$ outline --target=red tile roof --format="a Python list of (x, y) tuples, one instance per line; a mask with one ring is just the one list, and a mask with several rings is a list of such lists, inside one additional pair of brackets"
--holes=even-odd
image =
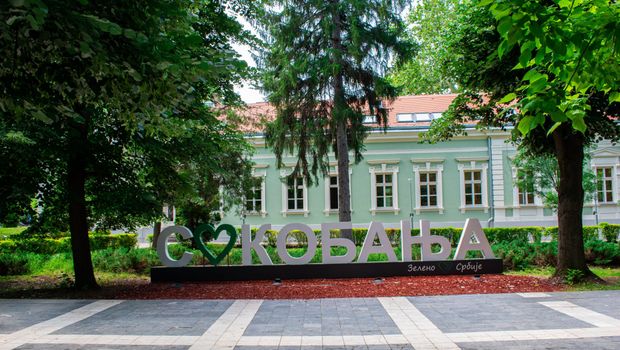
[[(442, 113), (446, 111), (454, 98), (458, 95), (454, 94), (447, 94), (445, 95), (427, 95), (401, 96), (390, 102), (387, 101), (382, 105), (389, 110), (388, 121), (388, 127), (415, 126), (429, 126), (431, 121), (421, 121), (405, 122), (398, 122), (398, 114), (435, 113)], [(244, 132), (251, 133), (262, 132), (264, 123), (272, 120), (275, 116), (275, 110), (269, 103), (265, 102), (249, 104), (246, 108), (237, 112), (238, 117), (230, 121), (237, 125), (239, 129)], [(376, 124), (368, 124), (371, 126)]]

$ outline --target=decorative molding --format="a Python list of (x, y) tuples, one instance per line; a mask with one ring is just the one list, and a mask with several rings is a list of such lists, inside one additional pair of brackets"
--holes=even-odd
[(481, 156), (477, 157), (455, 157), (455, 160), (458, 162), (485, 162), (489, 160), (489, 157), (487, 156)]
[(411, 158), (410, 162), (411, 161), (413, 163), (443, 163), (445, 160), (445, 158)]
[(397, 159), (375, 159), (373, 160), (367, 160), (367, 164), (372, 165), (395, 164), (399, 164), (401, 160)]
[(257, 169), (261, 169), (268, 168), (269, 166), (269, 164), (254, 164), (252, 167), (252, 168)]

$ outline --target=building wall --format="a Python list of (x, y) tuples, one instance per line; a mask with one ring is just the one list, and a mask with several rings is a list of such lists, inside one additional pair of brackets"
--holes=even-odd
[[(477, 218), (484, 224), (504, 226), (555, 225), (557, 221), (552, 210), (543, 207), (539, 198), (534, 205), (519, 207), (514, 181), (514, 170), (511, 159), (516, 153), (513, 145), (505, 141), (510, 137), (507, 131), (496, 131), (485, 133), (473, 130), (465, 137), (460, 137), (448, 142), (433, 144), (418, 143), (420, 129), (410, 128), (392, 129), (386, 133), (377, 132), (370, 135), (366, 142), (364, 158), (359, 164), (350, 166), (352, 217), (353, 227), (367, 227), (371, 221), (383, 222), (386, 227), (399, 227), (399, 220), (409, 220), (413, 212), (415, 227), (420, 219), (430, 220), (433, 226), (462, 226), (467, 218)], [(286, 203), (283, 197), (286, 188), (280, 178), (290, 173), (297, 159), (293, 157), (285, 157), (284, 162), (288, 167), (277, 169), (273, 152), (265, 147), (263, 138), (253, 138), (257, 153), (253, 156), (256, 163), (255, 175), (264, 178), (263, 213), (246, 213), (245, 223), (256, 225), (271, 223), (275, 229), (292, 222), (306, 223), (317, 229), (321, 222), (338, 222), (338, 212), (326, 210), (326, 179), (321, 179), (314, 186), (306, 187), (306, 210), (296, 213), (285, 212)], [(620, 211), (618, 205), (620, 195), (618, 187), (620, 172), (620, 147), (603, 142), (592, 153), (592, 166), (609, 166), (613, 167), (614, 187), (614, 203), (599, 205), (599, 221), (620, 222)], [(436, 209), (426, 210), (415, 204), (418, 193), (416, 171), (430, 170), (441, 170), (442, 210)], [(397, 204), (396, 209), (387, 211), (373, 210), (372, 182), (373, 172), (393, 172), (396, 183), (394, 187)], [(477, 208), (462, 208), (462, 193), (463, 189), (462, 172), (472, 167), (482, 170), (485, 195), (483, 199), (484, 205)], [(231, 211), (224, 216), (223, 222), (239, 226), (245, 219)], [(584, 222), (591, 225), (595, 222), (591, 203), (587, 203), (584, 212)], [(329, 170), (336, 173), (336, 163), (334, 159)]]

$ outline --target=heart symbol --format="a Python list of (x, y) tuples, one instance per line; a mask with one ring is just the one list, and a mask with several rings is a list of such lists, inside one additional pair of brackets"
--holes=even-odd
[[(231, 250), (236, 242), (238, 236), (237, 231), (231, 224), (225, 224), (221, 225), (216, 229), (210, 224), (201, 224), (196, 229), (194, 235), (194, 241), (197, 247), (209, 261), (212, 265), (217, 266)], [(230, 238), (228, 243), (219, 255), (215, 256), (207, 247), (203, 239), (203, 234), (206, 233), (215, 240), (217, 239), (222, 231), (226, 231), (226, 232)]]

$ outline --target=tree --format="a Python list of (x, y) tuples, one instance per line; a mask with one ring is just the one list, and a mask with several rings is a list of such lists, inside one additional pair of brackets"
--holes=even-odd
[[(341, 222), (351, 222), (349, 179), (349, 149), (353, 152), (356, 164), (362, 159), (363, 143), (369, 129), (363, 125), (364, 115), (374, 115), (380, 125), (386, 125), (387, 111), (381, 107), (381, 99), (395, 97), (395, 90), (383, 76), (391, 59), (405, 57), (410, 51), (410, 46), (399, 39), (405, 30), (399, 14), (405, 1), (373, 0), (338, 0), (322, 1), (281, 0), (272, 2), (273, 6), (267, 9), (260, 20), (262, 35), (265, 42), (264, 48), (259, 54), (262, 88), (275, 108), (277, 118), (267, 127), (266, 138), (275, 153), (278, 167), (283, 167), (282, 157), (284, 153), (296, 154), (297, 162), (291, 177), (303, 176), (310, 185), (317, 180), (319, 171), (324, 175), (328, 173), (330, 150), (334, 151), (338, 164), (338, 198), (339, 218)], [(343, 235), (352, 239), (351, 232), (344, 231)]]
[(415, 2), (407, 18), (408, 29), (407, 33), (408, 39), (418, 45), (418, 50), (415, 56), (401, 67), (390, 75), (390, 81), (399, 89), (401, 94), (431, 94), (452, 93), (460, 91), (454, 78), (445, 72), (445, 63), (449, 60), (452, 53), (447, 48), (443, 39), (449, 35), (450, 23), (455, 22), (456, 8), (460, 0), (426, 0)]
[(559, 254), (555, 276), (562, 279), (569, 270), (580, 270), (587, 276), (592, 276), (585, 262), (582, 231), (584, 147), (603, 138), (618, 142), (620, 133), (615, 117), (620, 111), (618, 48), (620, 43), (618, 16), (620, 7), (614, 2), (599, 0), (589, 2), (573, 1), (511, 1), (494, 3), (488, 0), (467, 3), (459, 9), (459, 18), (451, 35), (446, 38), (454, 56), (450, 72), (454, 73), (465, 92), (455, 99), (444, 119), (437, 122), (428, 136), (432, 139), (441, 139), (463, 132), (463, 121), (479, 120), (478, 127), (506, 127), (514, 125), (513, 140), (530, 155), (552, 154), (558, 161), (560, 178), (558, 189)]
[[(240, 0), (223, 5), (215, 1), (194, 2), (187, 0), (165, 1), (139, 1), (110, 4), (83, 0), (70, 5), (60, 0), (5, 1), (0, 6), (0, 135), (5, 141), (15, 134), (32, 147), (20, 162), (15, 162), (15, 173), (33, 174), (33, 179), (2, 177), (2, 188), (13, 188), (9, 193), (35, 193), (42, 203), (44, 214), (50, 207), (67, 216), (71, 235), (76, 288), (90, 288), (98, 286), (93, 273), (88, 236), (88, 229), (97, 223), (109, 226), (130, 224), (142, 220), (151, 220), (161, 212), (161, 203), (171, 197), (165, 186), (192, 183), (183, 180), (178, 168), (192, 159), (184, 158), (184, 150), (172, 149), (177, 141), (198, 144), (210, 131), (226, 138), (225, 130), (209, 127), (217, 124), (215, 113), (205, 106), (206, 100), (225, 104), (235, 100), (232, 85), (246, 67), (230, 49), (229, 40), (243, 33), (230, 10), (248, 11), (248, 3)], [(13, 181), (5, 187), (4, 179)]]
[[(521, 189), (526, 189), (526, 192), (537, 195), (541, 197), (545, 206), (551, 208), (556, 212), (558, 208), (558, 195), (560, 178), (558, 162), (553, 154), (528, 155), (526, 149), (520, 148), (512, 162), (517, 169), (516, 185)], [(584, 158), (583, 177), (582, 184), (585, 196), (584, 200), (588, 201), (592, 199), (596, 192), (596, 175), (587, 167), (588, 159), (587, 152)]]

